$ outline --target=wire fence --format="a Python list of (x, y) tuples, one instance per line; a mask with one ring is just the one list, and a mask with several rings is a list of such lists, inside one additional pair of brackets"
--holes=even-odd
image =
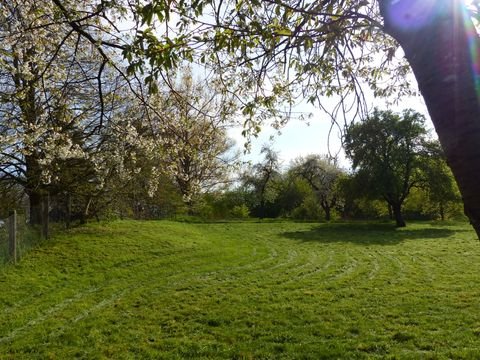
[(0, 219), (0, 263), (4, 264), (10, 262), (15, 263), (26, 254), (28, 250), (36, 246), (48, 237), (48, 234), (43, 233), (41, 227), (32, 225), (28, 223), (28, 216), (24, 210), (13, 210), (7, 218)]
[(73, 220), (68, 215), (68, 220), (61, 210), (59, 199), (45, 196), (37, 206), (26, 206), (8, 211), (9, 215), (0, 219), (0, 264), (4, 264), (9, 262), (14, 263), (23, 257), (32, 248), (49, 238), (56, 233), (69, 227), (78, 222)]
[[(26, 197), (15, 205), (0, 207), (0, 265), (7, 263), (14, 263), (23, 258), (30, 249), (66, 229), (80, 225), (92, 220), (124, 218), (147, 219), (177, 218), (177, 206), (146, 204), (125, 201), (125, 203), (113, 202), (104, 204), (97, 199), (88, 197), (84, 198), (68, 193), (61, 193), (56, 195), (47, 194), (33, 201)], [(0, 197), (0, 206), (2, 200)]]
[(5, 218), (0, 218), (0, 262), (2, 263), (6, 262), (9, 258), (9, 239), (7, 226), (8, 226), (10, 221), (9, 217)]

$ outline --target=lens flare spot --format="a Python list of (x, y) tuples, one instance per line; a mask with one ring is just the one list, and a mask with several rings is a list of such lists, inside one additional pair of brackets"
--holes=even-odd
[(413, 31), (425, 26), (436, 16), (436, 0), (391, 0), (386, 14), (391, 25), (396, 28), (405, 31)]
[(470, 17), (471, 17), (466, 7), (462, 7), (462, 13), (464, 21), (464, 29), (466, 33), (470, 55), (471, 67), (472, 74), (478, 98), (480, 99), (480, 50), (478, 44), (478, 33)]

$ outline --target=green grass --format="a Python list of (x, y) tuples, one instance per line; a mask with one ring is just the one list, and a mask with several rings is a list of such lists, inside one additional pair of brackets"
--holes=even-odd
[(414, 224), (399, 230), (385, 224), (226, 223), (206, 224), (124, 221), (75, 229), (30, 251), (17, 266), (5, 266), (0, 271), (0, 359), (261, 359), (382, 358), (423, 359), (480, 358), (480, 242), (467, 224)]

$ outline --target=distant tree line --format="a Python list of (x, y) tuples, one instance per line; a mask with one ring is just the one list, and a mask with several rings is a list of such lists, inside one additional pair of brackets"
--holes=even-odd
[(283, 217), (301, 220), (364, 219), (393, 219), (398, 227), (406, 226), (405, 219), (445, 219), (462, 217), (462, 207), (460, 195), (451, 172), (446, 163), (438, 141), (430, 139), (425, 128), (423, 115), (408, 109), (401, 114), (376, 109), (366, 120), (352, 124), (346, 131), (344, 140), (347, 156), (352, 162), (352, 170), (347, 170), (338, 165), (337, 159), (324, 155), (311, 155), (297, 158), (285, 169), (281, 168), (277, 154), (271, 148), (263, 148), (264, 159), (244, 171), (236, 187), (225, 192), (210, 195), (204, 199), (210, 206), (210, 213), (218, 216), (241, 217)]
[[(102, 144), (109, 152), (102, 157), (103, 177), (92, 169), (95, 158), (70, 159), (64, 167), (56, 167), (55, 178), (41, 187), (51, 195), (50, 211), (53, 218), (65, 218), (66, 214), (83, 222), (90, 218), (127, 218), (150, 219), (169, 218), (187, 215), (207, 219), (286, 218), (300, 220), (320, 221), (362, 219), (393, 219), (398, 227), (405, 226), (405, 219), (442, 219), (461, 217), (462, 209), (460, 195), (438, 142), (428, 137), (423, 115), (408, 109), (401, 114), (375, 109), (365, 120), (353, 123), (345, 130), (344, 143), (347, 156), (352, 165), (351, 169), (342, 168), (337, 159), (327, 155), (313, 154), (297, 158), (286, 167), (282, 167), (278, 155), (272, 148), (265, 146), (261, 150), (262, 160), (254, 164), (241, 167), (234, 147), (226, 132), (227, 116), (219, 112), (212, 116), (222, 103), (211, 91), (207, 91), (195, 82), (187, 69), (178, 79), (177, 92), (165, 90), (152, 97), (149, 105), (156, 111), (148, 115), (149, 107), (127, 107), (117, 126), (123, 125), (128, 131), (124, 135), (106, 139)], [(21, 182), (3, 175), (0, 187), (2, 213), (26, 201), (24, 194), (31, 195)], [(183, 101), (183, 97), (194, 99), (194, 103)], [(123, 120), (127, 114), (129, 121)]]

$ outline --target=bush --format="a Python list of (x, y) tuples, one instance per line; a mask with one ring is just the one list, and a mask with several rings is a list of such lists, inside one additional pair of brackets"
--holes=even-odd
[(297, 207), (292, 211), (291, 216), (293, 219), (300, 220), (319, 220), (322, 218), (323, 212), (321, 208), (316, 200), (313, 196), (308, 196), (310, 197), (305, 198), (301, 205)]
[(199, 202), (195, 204), (193, 208), (191, 210), (191, 214), (200, 218), (204, 220), (212, 220), (214, 217), (214, 211), (213, 206), (205, 201), (199, 201)]
[(231, 211), (231, 215), (233, 218), (244, 219), (249, 217), (250, 215), (250, 211), (248, 207), (244, 204), (240, 204), (242, 205), (235, 205)]

